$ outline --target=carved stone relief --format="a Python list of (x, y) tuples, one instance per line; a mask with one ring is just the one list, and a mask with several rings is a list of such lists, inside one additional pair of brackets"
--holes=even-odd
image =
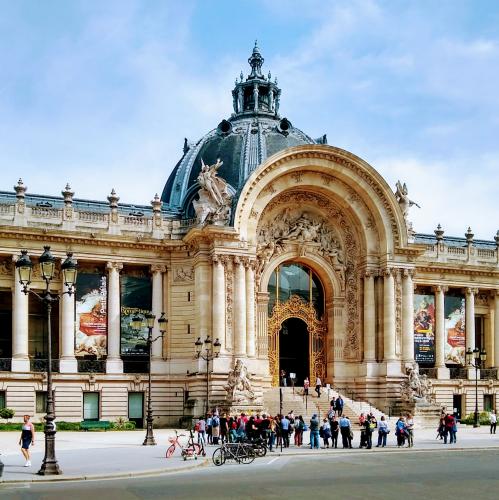
[(194, 271), (193, 267), (185, 266), (180, 266), (175, 268), (174, 267), (173, 277), (173, 281), (176, 282), (186, 282), (193, 281), (194, 279)]

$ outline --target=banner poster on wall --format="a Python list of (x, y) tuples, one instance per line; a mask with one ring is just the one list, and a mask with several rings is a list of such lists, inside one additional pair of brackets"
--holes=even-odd
[(465, 335), (465, 298), (462, 296), (445, 296), (445, 330), (446, 334), (445, 353), (445, 364), (465, 365), (465, 348), (466, 344)]
[(133, 317), (137, 316), (141, 318), (145, 324), (145, 314), (150, 313), (152, 306), (152, 289), (150, 277), (144, 276), (123, 275), (121, 279), (121, 354), (126, 355), (144, 355), (148, 354), (146, 341), (148, 334), (148, 330), (145, 325), (140, 331), (136, 331), (131, 328), (131, 322)]
[(435, 339), (434, 335), (435, 315), (434, 295), (414, 294), (414, 341), (415, 361), (422, 364), (430, 364), (435, 362)]
[(77, 278), (75, 300), (75, 307), (76, 330), (75, 339), (75, 356), (93, 355), (100, 357), (106, 355), (107, 349), (107, 295), (106, 276), (99, 273), (83, 272), (79, 272)]

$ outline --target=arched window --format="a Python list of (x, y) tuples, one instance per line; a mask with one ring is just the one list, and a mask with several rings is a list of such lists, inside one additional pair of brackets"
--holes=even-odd
[(309, 302), (313, 305), (317, 313), (318, 318), (322, 317), (324, 310), (324, 294), (322, 285), (317, 275), (308, 267), (302, 264), (294, 263), (285, 263), (278, 266), (271, 275), (268, 286), (269, 298), (269, 314), (271, 314), (274, 306), (279, 302), (286, 302), (292, 295), (296, 295)]

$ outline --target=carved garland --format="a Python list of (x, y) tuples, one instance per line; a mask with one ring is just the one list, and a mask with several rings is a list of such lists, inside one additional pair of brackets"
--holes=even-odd
[(300, 296), (293, 295), (288, 301), (276, 304), (273, 309), (272, 314), (268, 322), (269, 348), (269, 359), (270, 371), (273, 386), (279, 386), (279, 334), (282, 324), (286, 319), (293, 318), (298, 318), (302, 320), (306, 323), (309, 336), (309, 376), (314, 384), (316, 377), (320, 377), (323, 382), (326, 376), (326, 351), (325, 347), (326, 343), (327, 320), (320, 321), (317, 317), (314, 306), (309, 303), (304, 301)]
[(265, 209), (260, 220), (264, 220), (264, 216), (279, 205), (292, 202), (297, 206), (302, 206), (307, 203), (317, 206), (326, 212), (330, 221), (335, 221), (343, 233), (343, 239), (345, 251), (345, 258), (346, 306), (347, 310), (346, 339), (343, 352), (344, 359), (356, 360), (360, 359), (360, 328), (359, 324), (360, 312), (360, 295), (359, 276), (357, 268), (358, 253), (359, 251), (356, 236), (352, 229), (352, 225), (342, 210), (337, 207), (327, 198), (319, 194), (299, 191), (285, 192), (273, 199)]

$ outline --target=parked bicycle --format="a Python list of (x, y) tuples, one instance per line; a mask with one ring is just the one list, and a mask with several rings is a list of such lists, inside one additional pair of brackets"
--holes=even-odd
[(228, 460), (233, 460), (239, 463), (248, 464), (253, 462), (256, 456), (255, 451), (251, 445), (239, 442), (240, 443), (226, 443), (214, 451), (212, 459), (215, 466), (222, 466)]
[(254, 438), (247, 438), (239, 439), (237, 440), (243, 443), (252, 446), (254, 450), (257, 457), (265, 457), (268, 451), (267, 444), (266, 440), (260, 437)]
[(168, 439), (171, 444), (168, 448), (166, 452), (166, 458), (170, 458), (174, 454), (177, 447), (181, 448), (181, 455), (184, 460), (193, 457), (197, 460), (197, 456), (201, 455), (206, 456), (206, 452), (203, 444), (196, 443), (194, 440), (194, 436), (192, 430), (190, 430), (190, 436), (188, 440), (186, 445), (184, 445), (180, 442), (180, 438), (187, 436), (184, 434), (178, 434), (177, 430), (175, 430), (175, 437), (169, 437)]

